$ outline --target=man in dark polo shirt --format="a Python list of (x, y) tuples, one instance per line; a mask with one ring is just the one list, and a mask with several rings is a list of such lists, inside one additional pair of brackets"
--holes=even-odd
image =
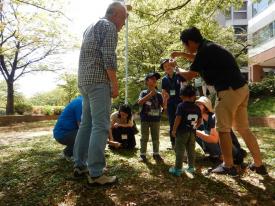
[(249, 90), (245, 80), (241, 74), (236, 61), (232, 54), (224, 48), (214, 43), (203, 38), (199, 30), (194, 27), (182, 31), (180, 38), (188, 53), (182, 52), (174, 52), (171, 54), (172, 58), (179, 57), (185, 58), (191, 61), (190, 71), (182, 72), (180, 73), (185, 79), (189, 80), (199, 75), (203, 78), (208, 85), (213, 85), (217, 93), (215, 108), (216, 120), (216, 128), (219, 134), (222, 153), (224, 158), (224, 162), (216, 168), (212, 170), (213, 173), (222, 174), (228, 174), (234, 176), (238, 174), (233, 164), (232, 151), (232, 142), (230, 136), (230, 131), (233, 126), (243, 138), (254, 159), (254, 163), (249, 166), (250, 169), (261, 175), (266, 175), (267, 171), (262, 162), (260, 151), (256, 138), (249, 128), (248, 119), (247, 108), (249, 96)]

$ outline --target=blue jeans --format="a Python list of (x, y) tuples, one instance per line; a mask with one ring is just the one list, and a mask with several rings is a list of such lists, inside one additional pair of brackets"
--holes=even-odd
[(69, 132), (65, 135), (63, 136), (65, 137), (58, 139), (57, 137), (56, 141), (63, 145), (66, 145), (65, 149), (63, 150), (65, 155), (70, 157), (73, 156), (73, 151), (75, 139), (78, 131), (78, 129), (74, 129), (76, 130), (73, 130)]
[(103, 169), (106, 165), (105, 156), (105, 150), (110, 124), (111, 93), (110, 84), (101, 83), (99, 84), (93, 84), (80, 87), (79, 89), (83, 97), (82, 110), (82, 117), (80, 125), (75, 142), (74, 151), (75, 166), (87, 166), (92, 177), (97, 177), (102, 175)]

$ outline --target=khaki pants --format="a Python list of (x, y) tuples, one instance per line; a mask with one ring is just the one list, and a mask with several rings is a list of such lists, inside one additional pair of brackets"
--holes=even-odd
[(236, 90), (230, 89), (218, 92), (217, 93), (216, 103), (215, 106), (216, 124), (216, 128), (218, 132), (230, 132), (231, 128), (233, 127), (238, 130), (239, 129), (247, 129), (249, 128), (247, 108), (248, 104), (249, 96), (249, 89), (246, 83), (244, 86)]

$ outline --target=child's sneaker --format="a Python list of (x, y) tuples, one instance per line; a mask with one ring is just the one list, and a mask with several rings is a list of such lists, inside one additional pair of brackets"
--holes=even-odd
[(176, 176), (181, 176), (182, 172), (183, 173), (182, 169), (178, 169), (174, 167), (170, 167), (172, 168), (169, 168), (169, 173)]
[(162, 157), (158, 154), (153, 154), (153, 159), (157, 162), (163, 162), (164, 161)]
[(144, 155), (140, 155), (139, 160), (141, 162), (142, 162), (146, 163), (147, 161), (147, 157)]
[(185, 169), (185, 171), (191, 173), (193, 173), (197, 170), (193, 167), (189, 167)]
[(255, 171), (256, 173), (261, 175), (264, 176), (268, 175), (267, 171), (264, 165), (262, 165), (258, 167), (256, 167), (254, 163), (250, 164), (248, 167), (251, 171)]

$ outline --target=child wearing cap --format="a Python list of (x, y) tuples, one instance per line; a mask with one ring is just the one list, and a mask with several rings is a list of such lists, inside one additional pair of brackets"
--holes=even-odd
[(166, 58), (168, 59), (162, 59), (161, 61), (160, 68), (165, 71), (165, 75), (162, 79), (162, 85), (161, 83), (162, 91), (162, 95), (164, 100), (165, 98), (164, 105), (165, 109), (167, 106), (167, 114), (170, 127), (170, 139), (172, 147), (173, 150), (175, 146), (175, 138), (173, 138), (171, 133), (173, 128), (177, 106), (181, 101), (180, 94), (179, 96), (180, 90), (180, 89), (186, 82), (184, 78), (176, 73), (175, 69), (176, 67), (176, 63), (174, 59), (170, 59)]
[(182, 102), (177, 106), (176, 116), (172, 132), (172, 134), (175, 139), (175, 148), (176, 156), (175, 167), (171, 167), (169, 170), (170, 173), (176, 176), (181, 176), (182, 172), (183, 159), (185, 148), (187, 152), (188, 162), (188, 167), (186, 171), (192, 174), (195, 170), (194, 164), (195, 160), (195, 134), (196, 128), (200, 127), (201, 121), (201, 113), (200, 109), (194, 102), (196, 97), (195, 95), (196, 93), (195, 88), (189, 85), (183, 87), (180, 91), (180, 95)]
[(157, 80), (160, 79), (160, 73), (152, 73), (146, 74), (145, 81), (147, 88), (146, 90), (141, 91), (138, 101), (138, 103), (140, 106), (141, 131), (141, 135), (140, 146), (141, 144), (140, 153), (140, 161), (147, 162), (146, 151), (147, 153), (147, 145), (149, 138), (149, 131), (150, 129), (153, 146), (153, 158), (158, 162), (164, 161), (159, 154), (159, 135), (160, 127), (161, 111), (163, 104), (163, 100), (161, 94), (156, 90), (157, 84)]

